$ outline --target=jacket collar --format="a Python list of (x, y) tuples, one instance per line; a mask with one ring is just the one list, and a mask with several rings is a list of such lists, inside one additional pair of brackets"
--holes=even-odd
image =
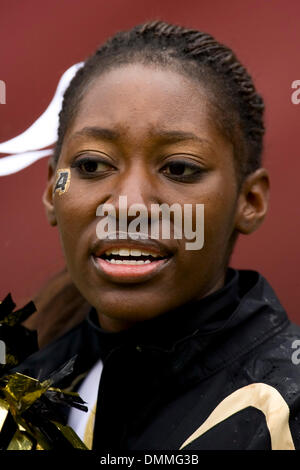
[(99, 323), (95, 309), (92, 308), (87, 318), (88, 323), (98, 336), (101, 350), (104, 359), (113, 348), (123, 345), (134, 344), (142, 349), (155, 349), (167, 352), (173, 349), (175, 344), (192, 335), (196, 332), (206, 333), (215, 331), (221, 328), (238, 306), (240, 301), (239, 271), (229, 268), (227, 272), (225, 283), (222, 288), (200, 300), (187, 303), (183, 306), (158, 316), (154, 318), (137, 323), (127, 330), (115, 333), (109, 332), (102, 329)]
[(197, 372), (198, 380), (204, 378), (237, 359), (248, 352), (283, 328), (289, 321), (284, 310), (271, 287), (264, 277), (255, 271), (245, 270), (236, 270), (229, 268), (227, 274), (224, 287), (197, 302), (191, 303), (153, 319), (141, 322), (128, 330), (118, 333), (109, 333), (101, 328), (97, 319), (96, 312), (92, 309), (86, 321), (99, 339), (99, 352), (104, 360), (117, 349), (134, 348), (145, 355), (150, 355), (153, 361), (157, 361), (158, 367), (164, 375), (169, 377), (180, 374), (185, 370), (188, 364), (192, 365), (197, 356)]
[[(198, 302), (183, 307), (137, 325), (129, 330), (119, 333), (108, 333), (101, 329), (93, 308), (84, 321), (57, 340), (31, 356), (15, 369), (39, 379), (44, 379), (72, 357), (76, 356), (73, 373), (56, 386), (68, 386), (76, 377), (87, 372), (100, 357), (105, 361), (116, 352), (136, 351), (143, 354), (148, 363), (153, 363), (158, 375), (175, 381), (188, 380), (189, 375), (193, 380), (201, 380), (245, 354), (281, 329), (289, 322), (284, 310), (271, 287), (264, 277), (254, 271), (229, 269), (226, 283), (223, 288)], [(197, 368), (193, 367), (197, 360)]]

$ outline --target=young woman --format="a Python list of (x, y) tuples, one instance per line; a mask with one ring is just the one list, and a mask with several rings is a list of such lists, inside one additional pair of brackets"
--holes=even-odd
[[(87, 318), (24, 362), (21, 371), (41, 379), (76, 355), (74, 370), (60, 385), (79, 392), (88, 405), (88, 413), (76, 410), (66, 413), (66, 420), (90, 448), (103, 452), (112, 450), (197, 449), (290, 449), (300, 447), (299, 408), (300, 389), (299, 368), (292, 362), (293, 345), (299, 336), (299, 328), (291, 324), (268, 282), (257, 272), (229, 268), (230, 257), (238, 234), (250, 234), (259, 227), (267, 211), (269, 181), (267, 171), (260, 166), (263, 143), (263, 102), (247, 72), (231, 50), (208, 34), (155, 20), (117, 34), (98, 49), (77, 73), (65, 94), (54, 157), (50, 159), (48, 182), (43, 198), (50, 224), (58, 226), (68, 271), (73, 283), (90, 306)], [(197, 207), (204, 207), (203, 247), (187, 250), (188, 237), (184, 231), (182, 238), (175, 236), (175, 215), (171, 220), (170, 237), (122, 237), (120, 227), (124, 200), (129, 208), (137, 204), (148, 209), (147, 227), (152, 225), (150, 209), (152, 204), (180, 209), (190, 206), (194, 233), (199, 225)], [(99, 222), (105, 214), (98, 209), (106, 204), (115, 209), (116, 237), (99, 237)], [(133, 214), (128, 210), (125, 231), (129, 235)]]

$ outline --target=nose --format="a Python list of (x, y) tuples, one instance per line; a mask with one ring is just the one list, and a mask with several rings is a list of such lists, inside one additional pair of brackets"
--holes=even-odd
[[(153, 179), (152, 179), (148, 169), (139, 164), (135, 164), (120, 176), (119, 180), (114, 189), (112, 202), (116, 209), (116, 214), (118, 215), (121, 209), (124, 210), (124, 204), (126, 200), (128, 210), (133, 205), (137, 210), (138, 206), (145, 208), (150, 212), (150, 205), (155, 200)], [(132, 217), (133, 219), (136, 215), (128, 213), (128, 218)]]

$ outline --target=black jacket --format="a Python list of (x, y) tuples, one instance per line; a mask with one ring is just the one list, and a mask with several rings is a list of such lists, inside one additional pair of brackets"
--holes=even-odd
[(97, 322), (96, 312), (92, 309), (87, 319), (51, 344), (29, 357), (17, 370), (42, 380), (76, 354), (74, 372), (57, 385), (64, 387), (80, 383), (75, 379), (83, 376), (100, 357), (104, 362), (99, 389), (93, 449), (103, 452), (117, 450), (148, 450), (283, 449), (300, 449), (300, 365), (296, 359), (295, 340), (300, 340), (300, 327), (291, 323), (268, 282), (258, 272), (229, 269), (225, 287), (203, 299), (139, 324), (122, 333), (109, 333), (102, 330)]

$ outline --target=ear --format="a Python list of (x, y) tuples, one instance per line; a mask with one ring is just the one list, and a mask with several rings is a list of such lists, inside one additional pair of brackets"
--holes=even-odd
[(49, 223), (53, 226), (57, 225), (57, 221), (56, 218), (54, 205), (53, 200), (53, 189), (55, 181), (56, 165), (52, 157), (48, 161), (48, 178), (46, 187), (42, 197), (42, 201), (44, 205)]
[(236, 224), (235, 226), (237, 231), (244, 234), (249, 234), (256, 230), (264, 220), (268, 208), (269, 192), (269, 178), (267, 170), (260, 168), (249, 175), (245, 180), (240, 191), (236, 216)]

